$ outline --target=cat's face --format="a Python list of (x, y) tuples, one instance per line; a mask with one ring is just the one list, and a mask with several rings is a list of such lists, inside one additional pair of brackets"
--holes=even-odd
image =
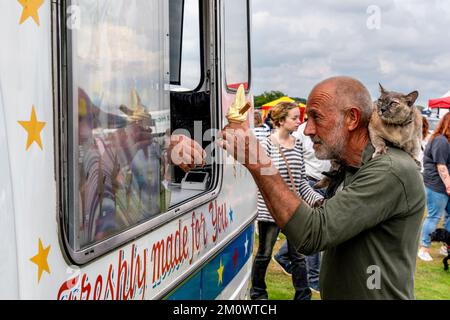
[(402, 124), (409, 120), (413, 111), (414, 104), (417, 99), (419, 95), (417, 91), (412, 92), (408, 95), (404, 95), (400, 93), (385, 90), (380, 84), (381, 97), (376, 101), (376, 106), (378, 114), (383, 121), (389, 124)]

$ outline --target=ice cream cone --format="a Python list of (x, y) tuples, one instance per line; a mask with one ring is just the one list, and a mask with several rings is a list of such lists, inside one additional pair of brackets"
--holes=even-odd
[(245, 94), (245, 90), (243, 85), (240, 85), (237, 91), (236, 96), (234, 101), (229, 108), (228, 112), (226, 116), (230, 125), (230, 126), (234, 127), (238, 126), (239, 128), (243, 128), (243, 123), (247, 122), (247, 115), (248, 111), (251, 107), (250, 103), (246, 101)]
[(240, 129), (245, 130), (248, 128), (247, 123), (247, 117), (248, 111), (251, 107), (251, 103), (247, 102), (245, 98), (245, 90), (243, 85), (240, 85), (237, 91), (235, 100), (230, 107), (226, 116), (229, 124), (228, 127), (235, 129)]

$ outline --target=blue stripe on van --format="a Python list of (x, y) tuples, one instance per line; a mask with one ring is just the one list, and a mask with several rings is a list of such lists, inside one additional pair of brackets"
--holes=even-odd
[[(248, 228), (218, 254), (215, 258), (205, 265), (186, 282), (169, 294), (166, 299), (171, 300), (214, 300), (233, 279), (240, 271), (247, 262), (252, 256), (254, 224), (251, 224)], [(220, 279), (220, 274), (222, 270), (222, 279)], [(247, 244), (247, 252), (246, 249), (246, 242)]]

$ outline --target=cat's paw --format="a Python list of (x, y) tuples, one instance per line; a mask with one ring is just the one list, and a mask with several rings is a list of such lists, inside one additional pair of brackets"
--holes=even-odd
[(386, 146), (382, 146), (384, 147), (378, 147), (376, 148), (374, 153), (372, 157), (373, 158), (377, 157), (378, 156), (386, 154), (388, 149)]
[(324, 178), (313, 185), (313, 189), (318, 190), (326, 188), (330, 185), (331, 181), (331, 179), (327, 177)]

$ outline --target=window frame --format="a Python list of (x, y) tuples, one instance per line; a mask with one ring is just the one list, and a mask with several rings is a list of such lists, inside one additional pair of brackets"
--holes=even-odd
[[(73, 72), (70, 58), (72, 53), (72, 39), (66, 23), (68, 17), (67, 10), (71, 4), (72, 0), (56, 0), (52, 5), (52, 27), (53, 79), (54, 125), (55, 149), (55, 169), (57, 196), (57, 217), (59, 236), (59, 240), (63, 255), (67, 263), (80, 266), (90, 263), (112, 252), (118, 248), (146, 235), (170, 222), (176, 220), (200, 206), (212, 201), (217, 198), (222, 187), (223, 173), (223, 166), (220, 165), (222, 156), (220, 152), (216, 152), (212, 164), (213, 175), (210, 188), (204, 192), (175, 205), (167, 211), (139, 224), (135, 225), (97, 243), (93, 243), (79, 250), (73, 248), (69, 240), (70, 233), (73, 229), (73, 215), (70, 210), (74, 210), (73, 199), (77, 197), (78, 187), (74, 178), (76, 169), (74, 165), (75, 153), (75, 144), (73, 138), (74, 130), (78, 130), (78, 121), (73, 121), (73, 115), (70, 111), (73, 99), (72, 89), (73, 85), (72, 78)], [(214, 103), (211, 98), (211, 115), (218, 114), (220, 104)], [(201, 26), (201, 46), (204, 47), (204, 30)], [(212, 128), (219, 123), (213, 115), (211, 126)], [(202, 71), (202, 82), (198, 88), (202, 87), (205, 77)], [(202, 68), (206, 64), (202, 56)], [(199, 1), (203, 12), (203, 2)], [(202, 27), (203, 23), (202, 15), (200, 17)], [(167, 29), (169, 21), (167, 19)]]
[[(205, 74), (205, 68), (206, 70), (205, 63), (205, 33), (204, 18), (203, 20), (204, 14), (204, 7), (202, 4), (202, 0), (197, 0), (199, 8), (199, 54), (200, 74), (199, 83), (195, 87), (191, 89), (191, 88), (185, 91), (178, 91), (181, 92), (187, 92), (185, 93), (193, 92), (197, 92), (201, 90), (204, 85), (206, 79)], [(180, 75), (180, 83), (177, 84), (170, 82), (170, 85), (177, 87), (182, 87), (182, 70), (183, 70), (182, 66), (183, 46), (181, 46), (180, 51), (180, 58), (181, 60), (179, 73)], [(184, 25), (185, 17), (183, 14), (183, 23), (182, 28), (183, 40), (184, 38)], [(185, 1), (183, 10), (186, 5)]]
[[(251, 91), (252, 79), (251, 77), (252, 73), (252, 68), (251, 61), (252, 63), (251, 54), (252, 50), (251, 49), (251, 16), (249, 13), (251, 9), (250, 0), (246, 0), (247, 18), (247, 45), (248, 49), (247, 51), (248, 75), (247, 73), (248, 83), (246, 90), (245, 88), (246, 95)], [(238, 89), (233, 88), (229, 86), (227, 79), (227, 67), (226, 60), (227, 62), (226, 48), (226, 43), (225, 39), (226, 35), (226, 27), (227, 21), (224, 13), (223, 18), (223, 30), (224, 62), (224, 71), (223, 69), (224, 76), (224, 80), (225, 88), (227, 93), (232, 93), (232, 94), (236, 93)], [(225, 1), (223, 1), (223, 5), (222, 9), (225, 13)]]
[[(183, 13), (181, 19), (181, 32), (180, 30), (181, 36), (180, 35), (181, 44), (179, 50), (179, 67), (178, 69), (179, 81), (172, 81), (172, 74), (170, 74), (169, 85), (181, 86), (181, 77), (182, 63), (183, 45), (182, 45), (184, 37), (184, 25), (185, 21), (184, 16), (185, 4), (185, 0), (181, 0), (183, 1), (182, 5), (182, 9)], [(169, 35), (170, 33), (170, 26), (169, 28)], [(169, 58), (170, 60), (170, 55), (171, 51), (169, 54)], [(170, 66), (169, 68), (169, 72), (171, 70)], [(170, 9), (170, 3), (169, 5), (169, 11)], [(169, 13), (169, 18), (170, 16), (170, 11)]]

